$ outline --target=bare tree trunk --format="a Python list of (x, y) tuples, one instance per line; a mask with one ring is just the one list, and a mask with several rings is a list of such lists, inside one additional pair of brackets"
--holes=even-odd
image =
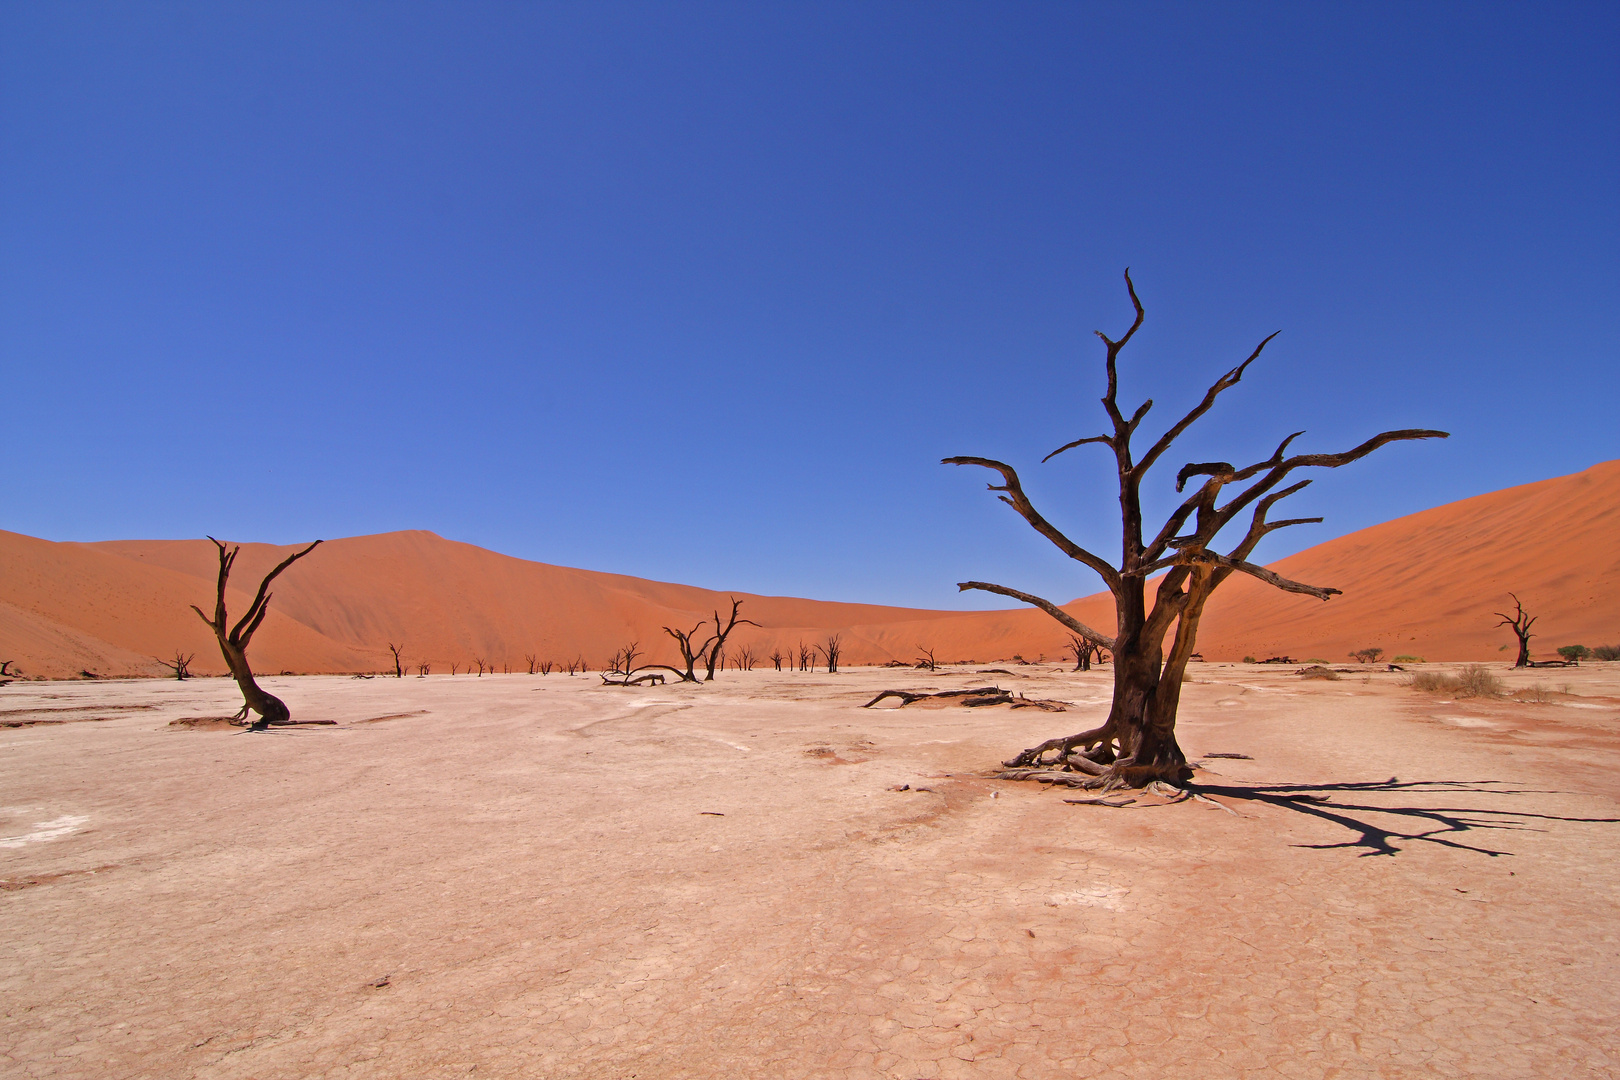
[(1531, 638), (1530, 627), (1539, 618), (1528, 616), (1515, 594), (1509, 594), (1515, 600), (1516, 612), (1511, 616), (1497, 612), (1502, 621), (1498, 625), (1505, 625), (1510, 627), (1516, 636), (1518, 644), (1518, 652), (1514, 667), (1521, 668), (1530, 666), (1529, 642)]
[(760, 625), (750, 620), (738, 618), (741, 601), (733, 597), (731, 600), (732, 608), (729, 621), (722, 629), (719, 611), (714, 612), (716, 631), (712, 638), (706, 660), (706, 673), (704, 681), (713, 681), (717, 664), (721, 662), (725, 643), (727, 639), (736, 626), (745, 624), (756, 626)]
[(316, 541), (285, 559), (267, 574), (260, 584), (249, 611), (229, 630), (225, 596), (229, 574), (241, 546), (227, 550), (226, 545), (209, 536), (218, 549), (219, 561), (215, 615), (211, 620), (197, 605), (191, 607), (214, 632), (226, 664), (244, 696), (244, 706), (235, 719), (246, 720), (250, 712), (258, 713), (260, 718), (251, 724), (251, 730), (263, 730), (271, 725), (290, 722), (290, 712), (284, 702), (260, 688), (257, 684), (247, 658), (246, 651), (251, 638), (266, 617), (271, 594), (267, 591), (271, 582), (293, 563), (311, 552), (321, 541)]

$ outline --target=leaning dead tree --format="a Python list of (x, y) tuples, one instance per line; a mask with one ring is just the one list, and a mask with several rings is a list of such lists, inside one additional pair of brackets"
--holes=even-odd
[(259, 718), (250, 725), (252, 730), (263, 730), (273, 724), (281, 724), (290, 722), (290, 711), (280, 699), (262, 690), (257, 684), (248, 662), (246, 651), (252, 637), (266, 616), (271, 595), (268, 590), (271, 582), (296, 561), (313, 551), (322, 541), (317, 541), (287, 557), (264, 577), (248, 610), (234, 626), (229, 625), (226, 604), (226, 590), (229, 575), (241, 545), (231, 548), (210, 536), (218, 551), (219, 565), (215, 614), (211, 620), (197, 605), (191, 607), (214, 632), (227, 666), (244, 696), (244, 706), (233, 719), (245, 722), (250, 712), (259, 713)]
[(1497, 625), (1510, 627), (1518, 640), (1518, 654), (1514, 667), (1521, 668), (1531, 666), (1529, 655), (1529, 640), (1534, 636), (1530, 632), (1530, 626), (1540, 617), (1531, 617), (1524, 610), (1521, 603), (1515, 594), (1510, 593), (1510, 597), (1515, 600), (1516, 613), (1511, 616), (1501, 612), (1495, 612), (1502, 621)]
[(661, 628), (676, 641), (685, 668), (669, 667), (683, 682), (698, 682), (694, 666), (706, 655), (706, 651), (713, 640), (713, 635), (701, 643), (695, 644), (698, 633), (708, 622), (703, 619), (691, 631), (684, 631), (667, 626)]
[[(1106, 348), (1106, 392), (1102, 402), (1111, 430), (1065, 443), (1042, 461), (1089, 443), (1107, 446), (1117, 466), (1122, 533), (1121, 554), (1117, 565), (1077, 544), (1043, 516), (1028, 499), (1015, 468), (997, 460), (968, 456), (945, 458), (944, 464), (981, 466), (999, 473), (1003, 482), (988, 487), (1066, 555), (1100, 575), (1115, 600), (1116, 632), (1112, 637), (1081, 622), (1049, 600), (997, 584), (969, 580), (958, 587), (1003, 595), (1044, 610), (1074, 634), (1112, 652), (1114, 681), (1111, 709), (1101, 726), (1027, 748), (1005, 764), (1012, 769), (1048, 764), (1094, 774), (1091, 785), (1104, 788), (1187, 781), (1192, 775), (1174, 732), (1184, 671), (1194, 652), (1199, 622), (1210, 594), (1234, 573), (1244, 573), (1280, 589), (1325, 600), (1340, 591), (1289, 580), (1247, 560), (1263, 537), (1283, 527), (1321, 521), (1320, 517), (1269, 521), (1267, 515), (1276, 503), (1308, 486), (1309, 479), (1278, 487), (1301, 468), (1335, 468), (1357, 460), (1390, 442), (1447, 437), (1445, 432), (1417, 429), (1384, 432), (1341, 454), (1287, 454), (1300, 431), (1286, 437), (1268, 459), (1240, 468), (1224, 462), (1189, 463), (1175, 475), (1178, 493), (1197, 477), (1204, 477), (1152, 537), (1145, 535), (1140, 493), (1142, 481), (1180, 435), (1212, 408), (1220, 394), (1236, 385), (1275, 334), (1263, 340), (1248, 358), (1215, 381), (1198, 403), (1138, 456), (1131, 442), (1153, 402), (1148, 399), (1127, 417), (1117, 403), (1119, 353), (1142, 325), (1145, 314), (1127, 270), (1125, 280), (1136, 318), (1117, 342), (1098, 332)], [(1252, 507), (1252, 515), (1241, 538), (1223, 554), (1213, 548), (1219, 534)], [(1160, 576), (1149, 607), (1149, 577)], [(1168, 655), (1163, 642), (1174, 631)]]

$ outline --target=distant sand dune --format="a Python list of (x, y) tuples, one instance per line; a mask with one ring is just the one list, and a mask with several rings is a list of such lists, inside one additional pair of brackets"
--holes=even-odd
[[(1620, 642), (1620, 563), (1611, 550), (1620, 526), (1620, 462), (1606, 462), (1578, 474), (1512, 488), (1415, 514), (1330, 541), (1274, 564), (1285, 576), (1344, 590), (1328, 603), (1275, 591), (1241, 576), (1222, 587), (1205, 615), (1199, 647), (1210, 660), (1281, 654), (1343, 659), (1350, 650), (1371, 646), (1438, 659), (1493, 659), (1507, 638), (1491, 615), (1514, 590), (1539, 617), (1533, 648), (1546, 655), (1559, 644)], [(252, 647), (261, 671), (342, 672), (390, 667), (386, 643), (404, 641), (406, 656), (442, 671), (478, 658), (519, 671), (526, 652), (560, 661), (578, 654), (595, 666), (628, 641), (638, 639), (652, 662), (674, 661), (662, 625), (689, 627), (726, 603), (729, 593), (519, 560), (418, 530), (330, 541), (277, 582), (272, 610)], [(59, 543), (0, 531), (0, 658), (14, 659), (26, 674), (157, 674), (152, 657), (195, 651), (198, 673), (224, 672), (216, 646), (188, 605), (210, 603), (217, 562), (207, 540)], [(732, 640), (764, 653), (843, 634), (845, 663), (911, 660), (919, 643), (934, 647), (942, 662), (1059, 654), (1066, 639), (1061, 627), (1037, 611), (948, 612), (736, 594), (761, 629), (745, 627)], [(248, 543), (236, 567), (234, 585), (249, 587), (291, 548)], [(1081, 620), (1110, 631), (1113, 611), (1105, 594), (1067, 605)], [(245, 608), (249, 596), (236, 592), (235, 609)]]

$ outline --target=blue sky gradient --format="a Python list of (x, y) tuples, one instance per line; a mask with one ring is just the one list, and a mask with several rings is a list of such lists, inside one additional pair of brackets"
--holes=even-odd
[(1443, 427), (1449, 442), (1402, 445), (1320, 479), (1290, 507), (1328, 522), (1283, 533), (1261, 555), (1273, 557), (1391, 517), (1620, 456), (1617, 302), (1620, 289), (1620, 9), (1611, 4), (320, 4), (60, 5), (0, 8), (0, 317), (6, 529), (62, 540), (212, 535), (281, 542), (419, 527), (526, 558), (721, 588), (934, 607), (1002, 606), (953, 587), (971, 576), (1068, 599), (1101, 587), (984, 492), (985, 475), (936, 463), (950, 453), (997, 456), (1021, 466), (1035, 501), (1083, 542), (1118, 551), (1110, 462), (1095, 446), (1037, 465), (1057, 445), (1101, 430), (1101, 329), (1117, 336), (1130, 322), (1120, 271), (1132, 266), (1149, 321), (1123, 358), (1123, 399), (1157, 401), (1143, 431), (1155, 434), (1270, 331), (1283, 331), (1249, 375), (1161, 466), (1151, 506), (1165, 508), (1183, 460), (1255, 460), (1300, 427), (1299, 450), (1342, 450), (1387, 427)]

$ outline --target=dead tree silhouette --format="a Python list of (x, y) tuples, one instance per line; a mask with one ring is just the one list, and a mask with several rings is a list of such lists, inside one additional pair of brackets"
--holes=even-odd
[(823, 645), (816, 650), (821, 652), (828, 667), (829, 673), (837, 673), (842, 645), (842, 634), (832, 634)]
[(189, 670), (189, 664), (194, 660), (195, 654), (189, 654), (177, 650), (173, 659), (169, 660), (158, 659), (158, 663), (169, 669), (174, 673), (177, 680), (183, 681), (191, 677)]
[[(1308, 486), (1309, 479), (1273, 491), (1291, 472), (1306, 467), (1334, 468), (1353, 462), (1391, 442), (1446, 437), (1445, 432), (1417, 428), (1385, 432), (1344, 453), (1287, 456), (1288, 447), (1302, 432), (1285, 437), (1270, 458), (1242, 468), (1223, 462), (1189, 463), (1176, 474), (1177, 492), (1198, 475), (1208, 478), (1185, 499), (1151, 540), (1144, 537), (1140, 490), (1143, 479), (1180, 435), (1212, 408), (1220, 394), (1234, 386), (1275, 335), (1264, 338), (1247, 359), (1213, 382), (1199, 403), (1161, 435), (1138, 461), (1130, 442), (1153, 403), (1148, 399), (1127, 418), (1118, 405), (1118, 355), (1144, 322), (1145, 314), (1127, 269), (1124, 280), (1136, 315), (1132, 325), (1117, 342), (1097, 331), (1106, 348), (1107, 389), (1102, 401), (1112, 432), (1070, 441), (1042, 460), (1093, 442), (1110, 448), (1117, 466), (1122, 532), (1121, 557), (1117, 566), (1071, 540), (1033, 506), (1014, 467), (994, 459), (966, 456), (945, 458), (943, 464), (980, 466), (1000, 473), (1003, 482), (988, 487), (1061, 551), (1101, 576), (1115, 600), (1117, 633), (1112, 637), (1085, 625), (1051, 601), (1001, 585), (977, 581), (961, 582), (958, 589), (990, 591), (1043, 609), (1073, 633), (1112, 652), (1114, 679), (1112, 707), (1102, 726), (1028, 748), (1006, 763), (1009, 768), (1035, 765), (1051, 754), (1059, 767), (1107, 766), (1090, 783), (1104, 789), (1163, 781), (1182, 784), (1193, 775), (1174, 733), (1184, 670), (1194, 651), (1199, 621), (1211, 592), (1234, 573), (1245, 573), (1278, 588), (1325, 600), (1340, 590), (1297, 583), (1246, 560), (1263, 537), (1280, 528), (1323, 520), (1313, 517), (1269, 522), (1266, 516), (1274, 504)], [(1245, 535), (1224, 555), (1211, 549), (1217, 535), (1251, 506), (1254, 511)], [(1151, 610), (1147, 606), (1147, 578), (1162, 571)], [(1252, 481), (1223, 504), (1218, 504), (1226, 485)], [(1163, 641), (1173, 627), (1175, 634), (1167, 657)]]
[(402, 655), (403, 643), (396, 645), (390, 642), (387, 646), (392, 655), (396, 671), (396, 678), (403, 678), (405, 668), (402, 663)]
[(698, 682), (695, 667), (697, 662), (706, 655), (706, 651), (713, 640), (712, 635), (700, 645), (693, 644), (699, 631), (707, 624), (707, 620), (702, 620), (690, 631), (684, 631), (667, 626), (661, 628), (675, 640), (685, 669), (669, 666), (665, 667), (677, 675), (682, 682)]
[(1092, 665), (1093, 657), (1100, 657), (1101, 649), (1096, 643), (1074, 634), (1069, 634), (1069, 643), (1065, 649), (1076, 661), (1075, 671), (1089, 671)]
[(732, 607), (729, 620), (722, 629), (719, 611), (714, 612), (715, 633), (712, 637), (706, 659), (706, 672), (704, 682), (713, 681), (716, 667), (722, 657), (726, 640), (738, 625), (750, 625), (758, 627), (759, 624), (747, 619), (739, 619), (738, 614), (742, 601), (732, 597), (731, 602)]
[(259, 719), (250, 725), (251, 730), (262, 731), (271, 725), (290, 723), (290, 710), (280, 699), (264, 691), (257, 685), (246, 654), (251, 638), (266, 617), (271, 596), (268, 589), (272, 581), (296, 561), (307, 555), (323, 541), (318, 540), (289, 556), (268, 573), (262, 581), (248, 610), (234, 626), (229, 626), (226, 604), (226, 590), (229, 575), (241, 545), (231, 548), (212, 537), (208, 537), (218, 550), (219, 565), (215, 614), (211, 620), (197, 605), (190, 606), (214, 632), (226, 664), (244, 696), (244, 706), (233, 719), (245, 722), (250, 712), (259, 713)]
[(1539, 616), (1535, 617), (1528, 616), (1516, 595), (1510, 592), (1510, 597), (1515, 600), (1516, 612), (1512, 616), (1499, 612), (1494, 613), (1502, 620), (1497, 626), (1509, 626), (1516, 636), (1518, 643), (1518, 651), (1515, 668), (1530, 667), (1529, 642), (1532, 636), (1529, 629)]

